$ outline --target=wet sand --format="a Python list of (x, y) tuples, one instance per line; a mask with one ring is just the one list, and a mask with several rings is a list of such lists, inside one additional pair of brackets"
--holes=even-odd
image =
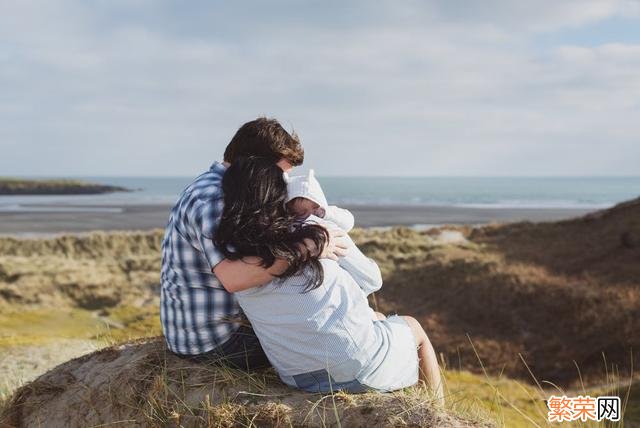
[[(109, 231), (118, 230), (146, 230), (164, 227), (169, 217), (170, 205), (87, 206), (65, 207), (78, 210), (69, 212), (60, 211), (61, 207), (34, 206), (29, 207), (30, 211), (0, 212), (0, 235), (37, 236), (62, 233), (74, 233), (101, 230)], [(571, 208), (483, 208), (440, 206), (387, 206), (359, 205), (357, 206), (344, 206), (352, 211), (356, 219), (356, 227), (381, 227), (401, 225), (410, 226), (429, 226), (447, 224), (468, 224), (473, 225), (497, 222), (501, 223), (519, 221), (554, 221), (583, 215), (594, 210)]]

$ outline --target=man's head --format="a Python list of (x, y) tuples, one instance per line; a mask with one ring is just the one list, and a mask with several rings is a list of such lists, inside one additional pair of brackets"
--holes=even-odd
[(298, 137), (295, 133), (289, 134), (280, 124), (277, 120), (262, 117), (246, 123), (240, 127), (226, 148), (224, 155), (224, 161), (230, 163), (242, 157), (258, 156), (271, 159), (286, 172), (294, 166), (302, 165), (304, 158), (304, 151)]

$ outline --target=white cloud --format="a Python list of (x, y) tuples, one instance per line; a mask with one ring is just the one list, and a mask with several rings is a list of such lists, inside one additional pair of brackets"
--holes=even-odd
[(438, 9), (442, 16), (448, 20), (476, 23), (480, 22), (489, 23), (503, 29), (517, 32), (530, 31), (534, 32), (547, 31), (570, 27), (577, 27), (614, 16), (638, 16), (640, 12), (640, 3), (636, 0), (546, 0), (524, 1), (502, 0), (468, 1), (462, 0), (437, 1)]
[[(639, 135), (640, 45), (617, 43), (577, 47), (559, 42), (542, 51), (535, 46), (536, 33), (586, 25), (610, 17), (638, 14), (638, 1), (586, 1), (510, 2), (384, 2), (374, 7), (368, 2), (326, 4), (333, 10), (309, 10), (284, 2), (265, 9), (257, 3), (258, 13), (203, 3), (191, 3), (197, 11), (183, 16), (161, 3), (14, 2), (0, 5), (0, 146), (0, 174), (105, 174), (192, 175), (218, 156), (240, 123), (261, 114), (273, 115), (296, 128), (306, 143), (309, 162), (325, 174), (434, 174), (438, 175), (549, 174), (634, 174), (640, 149), (630, 143)], [(388, 162), (397, 153), (398, 162)]]

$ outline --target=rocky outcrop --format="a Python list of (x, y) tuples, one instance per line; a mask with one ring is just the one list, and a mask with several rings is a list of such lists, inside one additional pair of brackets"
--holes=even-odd
[(0, 195), (56, 195), (79, 194), (98, 194), (118, 192), (126, 192), (131, 190), (117, 186), (97, 184), (74, 180), (37, 180), (15, 179), (0, 179)]
[(249, 374), (217, 365), (198, 363), (177, 357), (169, 352), (160, 337), (104, 349), (70, 361), (59, 366), (18, 390), (0, 417), (0, 425), (16, 427), (46, 426), (51, 427), (80, 427), (116, 424), (127, 426), (231, 427), (236, 426), (337, 426), (362, 427), (385, 426), (462, 427), (490, 426), (489, 422), (475, 421), (456, 416), (434, 406), (426, 392), (419, 388), (388, 394), (369, 393), (357, 395), (338, 393), (331, 395), (308, 394), (286, 387), (280, 382), (271, 368)]

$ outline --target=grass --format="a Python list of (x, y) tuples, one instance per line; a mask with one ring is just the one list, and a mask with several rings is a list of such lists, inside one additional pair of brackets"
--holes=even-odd
[[(213, 404), (209, 395), (196, 404), (185, 402), (185, 390), (198, 385), (189, 385), (184, 373), (161, 365), (159, 371), (143, 382), (151, 386), (147, 389), (141, 385), (141, 390), (145, 390), (144, 401), (138, 404), (144, 408), (144, 417), (149, 426), (162, 426), (196, 421), (200, 425), (211, 427), (281, 425), (288, 426), (292, 423), (292, 406), (276, 400), (289, 394), (274, 394), (271, 387), (280, 383), (274, 372), (270, 370), (253, 375), (222, 367), (211, 371), (211, 384), (222, 389), (235, 384), (241, 384), (246, 387), (237, 394), (219, 398)], [(446, 411), (467, 419), (487, 422), (495, 420), (491, 399), (491, 391), (479, 376), (466, 372), (446, 372), (450, 395)], [(320, 426), (342, 417), (342, 408), (361, 407), (360, 411), (365, 414), (375, 412), (377, 405), (383, 404), (378, 395), (373, 393), (356, 396), (339, 392), (327, 395), (308, 395), (308, 409), (302, 419), (306, 422), (321, 421)], [(399, 425), (403, 425), (403, 417), (416, 408), (433, 400), (424, 388), (415, 387), (393, 393), (400, 405), (392, 419)], [(10, 390), (0, 390), (0, 413), (11, 397)], [(527, 426), (513, 424), (518, 418), (508, 417), (504, 426)], [(122, 423), (133, 422), (123, 419)]]
[[(580, 427), (582, 428), (622, 427), (627, 423), (636, 426), (640, 421), (640, 381), (628, 382), (610, 374), (608, 383), (595, 387), (586, 387), (581, 390), (562, 390), (543, 383), (544, 388), (503, 377), (485, 377), (464, 371), (446, 371), (445, 376), (448, 395), (448, 405), (453, 412), (463, 415), (468, 413), (478, 415), (484, 415), (499, 426), (519, 428), (555, 426)], [(588, 395), (593, 397), (605, 395), (621, 396), (624, 420), (616, 424), (609, 421), (599, 422), (591, 421), (585, 422), (572, 422), (561, 424), (550, 424), (547, 419), (548, 410), (545, 400), (552, 395), (565, 395), (569, 396)]]
[[(450, 397), (460, 396), (462, 404), (471, 397), (471, 409), (476, 413), (483, 411), (487, 412), (491, 420), (496, 421), (500, 426), (509, 427), (577, 426), (582, 428), (611, 427), (624, 427), (625, 421), (636, 426), (640, 421), (640, 382), (634, 381), (633, 362), (635, 358), (630, 354), (631, 370), (627, 378), (622, 377), (617, 366), (608, 362), (603, 353), (603, 381), (600, 385), (588, 387), (584, 384), (579, 365), (574, 361), (580, 382), (580, 386), (571, 390), (566, 390), (550, 382), (537, 379), (524, 359), (520, 354), (520, 360), (530, 374), (532, 383), (528, 384), (501, 376), (493, 377), (489, 375), (469, 336), (469, 341), (476, 354), (478, 363), (484, 374), (483, 382), (478, 382), (479, 376), (463, 371), (451, 372), (445, 377), (449, 385)], [(574, 397), (579, 395), (595, 397), (600, 396), (617, 396), (621, 398), (621, 418), (620, 422), (604, 421), (573, 421), (559, 424), (548, 422), (546, 400), (552, 395)], [(455, 398), (450, 405), (456, 406)]]
[[(637, 307), (638, 248), (620, 241), (620, 235), (638, 230), (637, 207), (631, 213), (616, 211), (611, 218), (538, 225), (523, 224), (482, 229), (468, 234), (473, 242), (462, 245), (434, 245), (423, 233), (399, 228), (387, 232), (356, 230), (353, 235), (366, 253), (380, 262), (386, 285), (376, 298), (382, 311), (411, 313), (419, 317), (437, 347), (458, 370), (444, 370), (449, 412), (510, 427), (547, 426), (545, 398), (562, 390), (535, 378), (531, 371), (550, 377), (559, 372), (570, 387), (566, 395), (618, 395), (624, 398), (626, 424), (640, 424), (640, 383), (620, 374), (614, 364), (598, 357), (602, 349), (621, 367), (628, 348), (636, 346), (637, 319), (633, 317)], [(102, 346), (160, 333), (156, 297), (160, 231), (147, 234), (97, 235), (26, 241), (4, 238), (0, 242), (0, 285), (6, 290), (0, 297), (0, 351), (11, 357), (13, 350), (57, 344), (66, 339), (88, 340)], [(245, 426), (257, 426), (266, 421), (287, 423), (295, 412), (288, 403), (279, 401), (279, 382), (272, 371), (248, 378), (238, 372), (216, 370), (204, 383), (217, 393), (232, 385), (243, 385), (244, 390), (225, 397), (210, 395), (195, 402), (185, 401), (190, 383), (188, 369), (173, 370), (166, 366), (143, 381), (150, 388), (142, 393), (146, 419), (159, 426), (192, 420), (215, 426), (226, 420)], [(309, 396), (308, 417), (326, 423), (349, 414), (349, 409), (374, 413), (383, 402), (378, 397), (335, 394), (327, 396)], [(398, 423), (430, 399), (419, 387), (392, 394)], [(23, 381), (0, 372), (0, 408), (10, 392)], [(30, 309), (18, 306), (21, 301), (59, 309)], [(602, 424), (569, 423), (573, 427), (606, 426)], [(522, 362), (526, 360), (537, 362), (532, 371)], [(467, 331), (474, 335), (474, 344), (467, 340)]]
[(159, 311), (157, 307), (136, 308), (129, 306), (123, 306), (105, 311), (91, 311), (79, 309), (39, 309), (0, 313), (0, 349), (12, 346), (31, 345), (38, 345), (62, 339), (81, 339), (96, 340), (97, 344), (106, 343), (121, 342), (131, 339), (161, 335), (161, 329), (159, 319)]
[(3, 312), (0, 316), (0, 348), (5, 348), (10, 346), (31, 345), (39, 345), (65, 338), (91, 339), (105, 328), (105, 323), (91, 312), (78, 309), (61, 310), (49, 309), (37, 309), (12, 312)]
[[(81, 421), (88, 426), (98, 423), (137, 423), (146, 426), (210, 426), (214, 427), (243, 426), (341, 426), (400, 425), (419, 426), (491, 426), (487, 420), (472, 418), (470, 413), (462, 418), (448, 409), (438, 409), (430, 404), (434, 401), (425, 388), (411, 388), (389, 394), (370, 393), (353, 395), (341, 393), (323, 395), (298, 392), (282, 384), (273, 369), (247, 373), (214, 364), (202, 364), (179, 358), (167, 352), (161, 339), (135, 343), (127, 347), (111, 347), (84, 358), (80, 358), (67, 363), (64, 368), (44, 375), (19, 392), (5, 417), (5, 422), (26, 425), (45, 418), (53, 427), (63, 422), (72, 425)], [(62, 413), (54, 411), (61, 404), (71, 411)], [(74, 382), (64, 382), (70, 374)]]
[(110, 322), (108, 331), (103, 331), (96, 337), (116, 343), (144, 337), (150, 337), (157, 336), (162, 334), (161, 326), (159, 316), (159, 308), (156, 306), (139, 308), (131, 306), (121, 306), (108, 310), (105, 319)]
[[(15, 390), (27, 381), (65, 360), (59, 358), (63, 355), (72, 358), (90, 350), (133, 339), (159, 335), (161, 331), (157, 307), (147, 308), (137, 308), (129, 306), (121, 306), (108, 311), (90, 311), (79, 309), (38, 309), (4, 312), (0, 313), (0, 359), (8, 364), (0, 364), (0, 410)], [(56, 352), (56, 346), (64, 347), (64, 352)]]
[(531, 386), (515, 380), (504, 378), (485, 377), (465, 371), (446, 371), (445, 376), (449, 406), (454, 410), (463, 414), (470, 413), (476, 413), (483, 414), (500, 425), (508, 427), (531, 427), (531, 421), (543, 421), (546, 416), (546, 405), (535, 389)]
[[(589, 383), (592, 376), (599, 377), (599, 352), (603, 349), (612, 360), (623, 361), (629, 348), (637, 348), (638, 317), (634, 316), (640, 302), (637, 284), (637, 263), (626, 260), (640, 254), (634, 248), (616, 248), (620, 232), (627, 229), (623, 219), (637, 217), (635, 211), (622, 216), (620, 230), (609, 230), (609, 220), (586, 225), (576, 222), (557, 226), (557, 230), (536, 232), (540, 225), (505, 226), (474, 231), (475, 241), (451, 245), (441, 245), (428, 234), (405, 228), (382, 231), (358, 229), (353, 231), (353, 238), (366, 254), (380, 263), (385, 284), (376, 297), (381, 312), (411, 314), (424, 325), (436, 348), (458, 367), (475, 372), (478, 368), (475, 356), (466, 339), (467, 332), (473, 335), (478, 352), (485, 360), (491, 373), (503, 371), (510, 377), (528, 380), (529, 374), (515, 357), (520, 353), (536, 364), (535, 373), (566, 385), (576, 380), (572, 359), (577, 359)], [(19, 240), (11, 238), (0, 238), (0, 312), (26, 304), (47, 307), (71, 307), (95, 310), (125, 306), (157, 306), (162, 231), (146, 233), (97, 233), (86, 236), (67, 236), (50, 239)], [(570, 253), (573, 271), (559, 271), (556, 263), (541, 257), (546, 246), (567, 252), (573, 248), (572, 238), (603, 227), (611, 255), (592, 260), (590, 249), (601, 241), (597, 240)], [(118, 340), (127, 339), (127, 331), (111, 326)], [(599, 271), (620, 272), (616, 277), (599, 275)], [(554, 254), (553, 260), (564, 260), (563, 252)], [(146, 328), (141, 324), (133, 338)], [(513, 248), (510, 243), (512, 238), (520, 243)], [(571, 231), (567, 238), (563, 233), (564, 228)]]
[[(99, 315), (95, 312), (80, 310), (35, 310), (0, 314), (0, 349), (6, 350), (15, 347), (53, 343), (61, 339), (77, 338), (95, 340), (99, 347), (141, 337), (155, 336), (160, 333), (160, 327), (157, 308), (139, 308), (124, 306), (105, 311)], [(499, 426), (514, 427), (546, 426), (547, 407), (544, 400), (555, 391), (548, 385), (543, 389), (531, 384), (501, 376), (478, 375), (464, 370), (444, 370), (447, 398), (447, 410), (453, 414), (473, 419), (496, 421)], [(284, 422), (288, 420), (286, 406), (272, 403), (267, 406), (253, 408), (249, 411), (247, 406), (230, 403), (213, 405), (205, 401), (192, 408), (182, 404), (174, 395), (181, 393), (175, 389), (177, 375), (164, 367), (151, 382), (154, 392), (148, 395), (148, 417), (159, 424), (206, 414), (209, 426), (217, 426), (213, 421), (226, 420), (249, 426), (259, 420), (270, 418)], [(258, 403), (269, 390), (268, 384), (280, 383), (274, 373), (270, 371), (255, 376), (227, 369), (217, 371), (215, 382), (223, 386), (239, 382), (251, 386), (244, 392), (247, 403)], [(640, 388), (638, 382), (625, 389), (614, 370), (605, 372), (606, 377), (602, 385), (597, 388), (585, 388), (585, 392), (594, 396), (614, 392), (623, 397), (628, 393), (626, 419), (632, 421), (640, 421)], [(317, 412), (314, 417), (327, 417), (326, 412), (331, 410), (331, 402), (337, 400), (343, 405), (349, 400), (359, 400), (347, 394), (323, 397), (313, 407)], [(428, 395), (418, 387), (394, 393), (406, 403), (406, 410), (428, 399)], [(7, 401), (11, 393), (21, 382), (5, 377), (0, 388), (0, 407)], [(586, 424), (573, 426), (591, 426)]]

